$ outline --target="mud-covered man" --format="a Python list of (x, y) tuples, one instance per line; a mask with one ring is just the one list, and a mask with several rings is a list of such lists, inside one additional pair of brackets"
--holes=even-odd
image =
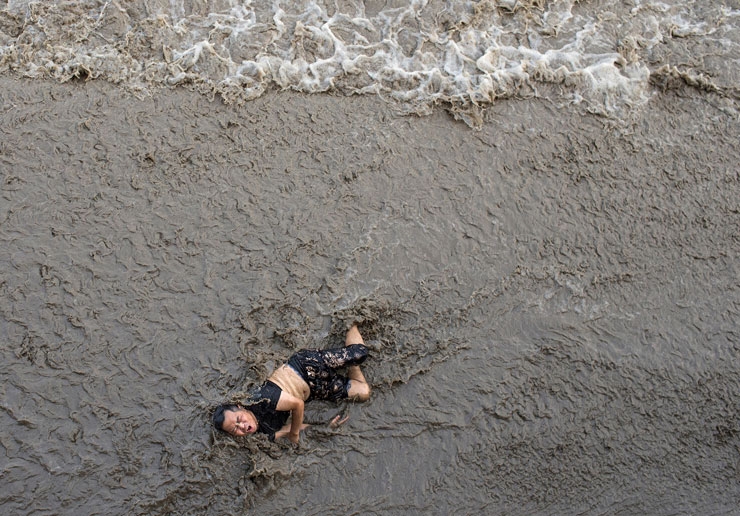
[[(251, 435), (257, 432), (267, 434), (271, 440), (287, 437), (293, 443), (299, 443), (300, 431), (308, 427), (304, 422), (304, 404), (315, 399), (334, 401), (344, 400), (365, 401), (370, 397), (371, 389), (359, 367), (369, 355), (357, 325), (353, 325), (346, 334), (344, 347), (325, 350), (306, 349), (298, 351), (284, 364), (278, 368), (250, 399), (241, 404), (227, 404), (217, 407), (213, 415), (213, 424), (217, 429), (235, 436)], [(330, 426), (339, 426), (347, 420), (338, 416), (331, 421)], [(346, 367), (346, 377), (337, 371)]]

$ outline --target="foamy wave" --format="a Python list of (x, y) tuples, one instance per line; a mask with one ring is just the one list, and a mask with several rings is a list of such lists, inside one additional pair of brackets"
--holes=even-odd
[[(632, 6), (613, 5), (611, 12), (573, 0), (495, 0), (446, 2), (418, 0), (379, 3), (350, 0), (345, 2), (214, 0), (207, 11), (201, 2), (185, 0), (155, 0), (147, 3), (93, 0), (58, 3), (11, 0), (0, 14), (0, 70), (11, 70), (28, 77), (50, 77), (59, 80), (103, 78), (144, 93), (157, 86), (187, 84), (219, 94), (228, 102), (244, 102), (262, 95), (268, 88), (288, 88), (305, 92), (374, 93), (395, 101), (406, 110), (423, 114), (439, 102), (463, 109), (467, 106), (486, 106), (499, 98), (546, 95), (567, 102), (585, 104), (590, 111), (617, 116), (646, 101), (651, 90), (650, 72), (676, 64), (677, 55), (710, 45), (707, 54), (720, 49), (723, 58), (738, 61), (738, 15), (726, 7), (699, 7), (689, 0), (673, 5), (635, 0)], [(718, 66), (717, 70), (696, 70), (704, 76), (736, 76)]]

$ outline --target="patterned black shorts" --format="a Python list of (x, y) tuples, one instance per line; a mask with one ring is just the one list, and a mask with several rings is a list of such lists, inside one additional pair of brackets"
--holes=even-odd
[(349, 379), (339, 373), (335, 370), (343, 367), (362, 364), (368, 356), (368, 348), (362, 344), (355, 344), (347, 346), (325, 350), (307, 349), (301, 350), (291, 356), (287, 363), (302, 376), (309, 386), (310, 390), (309, 401), (315, 399), (334, 401), (339, 401), (348, 397)]

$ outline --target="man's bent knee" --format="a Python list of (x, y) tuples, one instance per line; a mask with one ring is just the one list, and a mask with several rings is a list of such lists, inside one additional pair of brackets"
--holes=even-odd
[(371, 393), (371, 388), (367, 383), (361, 382), (354, 380), (350, 380), (350, 387), (348, 393), (348, 399), (355, 401), (359, 401), (363, 402), (369, 400)]

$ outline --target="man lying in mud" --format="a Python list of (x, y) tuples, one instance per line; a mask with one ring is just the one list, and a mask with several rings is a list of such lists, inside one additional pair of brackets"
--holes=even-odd
[[(347, 331), (344, 347), (325, 350), (301, 350), (291, 356), (287, 363), (278, 368), (251, 398), (243, 404), (227, 404), (218, 406), (213, 415), (213, 424), (217, 429), (235, 436), (251, 435), (258, 432), (267, 434), (271, 440), (287, 437), (293, 443), (298, 443), (300, 431), (308, 427), (304, 422), (304, 403), (316, 399), (334, 401), (344, 400), (365, 401), (370, 397), (371, 389), (359, 367), (368, 356), (368, 350), (356, 325)], [(348, 419), (337, 415), (329, 425), (336, 428)], [(347, 367), (347, 376), (340, 375), (336, 369)]]

